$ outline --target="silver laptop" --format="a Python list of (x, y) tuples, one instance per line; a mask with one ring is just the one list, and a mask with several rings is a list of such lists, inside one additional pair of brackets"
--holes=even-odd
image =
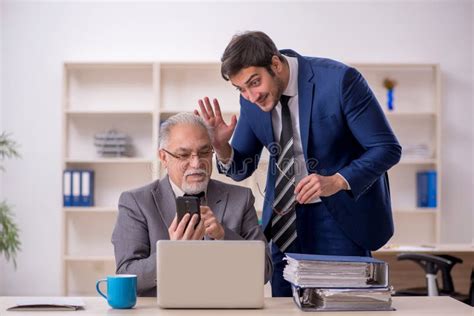
[(163, 308), (262, 308), (264, 300), (264, 281), (265, 245), (263, 241), (217, 241), (213, 240), (207, 241), (179, 241), (159, 240), (157, 244), (157, 291), (158, 305)]

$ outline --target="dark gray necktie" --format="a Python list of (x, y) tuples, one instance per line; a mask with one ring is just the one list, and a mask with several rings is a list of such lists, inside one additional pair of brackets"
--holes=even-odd
[(291, 250), (297, 237), (296, 226), (295, 196), (294, 192), (296, 180), (295, 179), (295, 160), (293, 146), (293, 131), (290, 111), (288, 106), (289, 96), (282, 95), (280, 99), (282, 109), (281, 113), (282, 121), (282, 129), (279, 143), (280, 147), (280, 153), (278, 156), (276, 172), (275, 192), (273, 204), (273, 210), (271, 221), (271, 231), (270, 235), (273, 242), (277, 245), (281, 252)]

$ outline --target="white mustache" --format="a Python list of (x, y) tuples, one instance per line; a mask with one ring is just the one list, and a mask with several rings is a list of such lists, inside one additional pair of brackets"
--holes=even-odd
[(203, 169), (197, 169), (193, 170), (189, 170), (185, 172), (184, 176), (186, 177), (190, 175), (200, 175), (207, 176), (207, 172)]

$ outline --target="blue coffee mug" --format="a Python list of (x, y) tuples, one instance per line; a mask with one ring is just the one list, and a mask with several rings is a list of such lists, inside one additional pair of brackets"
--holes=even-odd
[[(97, 281), (96, 286), (98, 293), (106, 299), (108, 303), (112, 308), (119, 309), (127, 309), (131, 308), (136, 305), (137, 293), (137, 275), (127, 275), (110, 275), (105, 279), (101, 279)], [(99, 287), (101, 282), (107, 282), (107, 296), (102, 292)]]

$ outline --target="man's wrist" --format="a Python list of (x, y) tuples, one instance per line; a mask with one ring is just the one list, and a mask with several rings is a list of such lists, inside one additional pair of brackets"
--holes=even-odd
[(220, 237), (219, 240), (224, 240), (225, 234), (225, 230), (222, 226), (222, 232)]
[(217, 236), (214, 238), (211, 237), (212, 239), (217, 240), (224, 240), (225, 234), (225, 230), (223, 226), (221, 224), (221, 229), (222, 229), (220, 233), (219, 232), (219, 236)]
[(346, 180), (341, 174), (337, 173), (334, 175), (336, 176), (336, 180), (338, 184), (338, 187), (342, 190), (349, 190), (349, 186), (347, 181)]
[(227, 143), (223, 146), (217, 147), (218, 146), (213, 146), (217, 156), (217, 159), (224, 164), (227, 164), (231, 158), (232, 154), (232, 150), (231, 146)]

